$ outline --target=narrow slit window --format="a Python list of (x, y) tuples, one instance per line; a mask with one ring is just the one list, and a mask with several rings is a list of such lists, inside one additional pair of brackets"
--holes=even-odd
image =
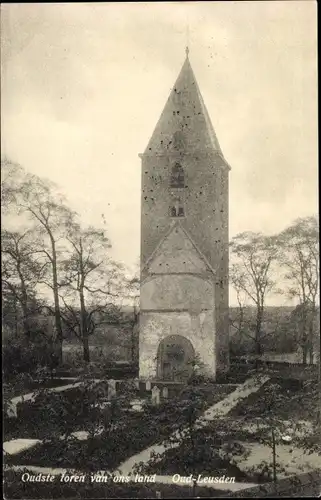
[(170, 212), (171, 217), (176, 217), (176, 209), (173, 205), (173, 207), (171, 207), (171, 212), (170, 210), (171, 214)]
[(178, 198), (173, 201), (173, 204), (170, 208), (170, 213), (171, 217), (184, 217), (185, 215), (184, 211), (184, 207), (181, 199)]
[[(176, 131), (173, 135), (173, 136), (172, 140), (174, 149), (178, 151), (183, 151), (186, 147), (186, 139), (184, 133), (181, 131)], [(179, 115), (179, 111), (176, 111), (175, 114), (178, 115)]]

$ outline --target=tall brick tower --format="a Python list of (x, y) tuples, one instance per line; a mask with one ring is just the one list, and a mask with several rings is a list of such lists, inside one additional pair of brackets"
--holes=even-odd
[(228, 311), (228, 175), (230, 168), (223, 155), (193, 72), (187, 49), (185, 61), (152, 136), (144, 153), (140, 155), (142, 160), (141, 207), (141, 289), (139, 353), (140, 377), (171, 380), (188, 378), (195, 363), (199, 370), (215, 377), (216, 373), (227, 371), (229, 367)]

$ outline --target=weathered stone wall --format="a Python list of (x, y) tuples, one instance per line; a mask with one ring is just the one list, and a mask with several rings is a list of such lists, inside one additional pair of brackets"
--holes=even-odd
[[(142, 198), (141, 205), (142, 209), (141, 230), (141, 265), (143, 266), (162, 239), (166, 236), (173, 222), (169, 215), (169, 208), (171, 204), (171, 194), (169, 188), (169, 182), (171, 167), (178, 159), (184, 169), (186, 186), (184, 190), (185, 208), (185, 218), (180, 218), (180, 224), (190, 236), (215, 271), (215, 288), (216, 348), (218, 371), (228, 371), (229, 363), (228, 279), (228, 171), (224, 162), (218, 154), (204, 154), (196, 151), (194, 155), (168, 156), (142, 157)], [(155, 266), (166, 272), (176, 251), (169, 249), (155, 262), (153, 272), (157, 272)], [(182, 258), (179, 272), (184, 272), (184, 266), (188, 259)], [(194, 268), (190, 267), (189, 272), (198, 272), (199, 263)], [(143, 271), (142, 278), (146, 277)]]
[(170, 335), (181, 335), (186, 338), (191, 342), (196, 353), (204, 364), (204, 372), (210, 375), (214, 375), (215, 371), (214, 338), (213, 339), (214, 325), (213, 311), (207, 311), (202, 313), (197, 317), (191, 316), (189, 312), (173, 312), (145, 312), (141, 314), (140, 321), (140, 352), (139, 373), (141, 378), (152, 378), (156, 377), (157, 363), (157, 353), (159, 344), (162, 340)]
[(152, 261), (148, 267), (148, 273), (151, 274), (178, 273), (185, 273), (206, 274), (208, 270), (208, 267), (196, 248), (181, 227), (181, 223), (177, 224), (174, 223), (170, 232), (157, 249), (157, 250), (153, 257)]
[(170, 311), (190, 310), (213, 309), (214, 305), (214, 289), (212, 283), (197, 276), (185, 274), (169, 275), (168, 274), (147, 278), (141, 287), (141, 312), (153, 310), (172, 310)]
[(196, 353), (204, 364), (204, 372), (215, 376), (215, 338), (214, 305), (214, 290), (213, 283), (196, 276), (180, 274), (177, 275), (160, 275), (149, 278), (142, 284), (141, 293), (140, 333), (139, 344), (140, 376), (144, 378), (155, 377), (157, 366), (157, 351), (160, 342), (169, 335), (180, 335), (190, 340)]
[(171, 203), (171, 191), (169, 187), (169, 183), (171, 168), (178, 160), (185, 171), (185, 187), (184, 192), (186, 217), (181, 219), (182, 226), (186, 229), (201, 251), (209, 261), (214, 269), (221, 268), (226, 274), (226, 266), (228, 259), (228, 208), (228, 188), (227, 177), (228, 173), (220, 156), (216, 154), (203, 154), (197, 151), (194, 155), (142, 157), (142, 164), (141, 229), (141, 260), (143, 265), (169, 229), (172, 221), (169, 211)]

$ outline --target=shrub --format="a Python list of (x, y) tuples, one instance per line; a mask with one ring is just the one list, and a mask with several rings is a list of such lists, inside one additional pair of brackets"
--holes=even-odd
[(54, 352), (50, 344), (42, 341), (36, 341), (22, 342), (21, 339), (9, 339), (3, 346), (3, 371), (5, 375), (6, 381), (9, 381), (16, 377), (21, 373), (36, 374), (40, 367), (52, 367)]
[(216, 382), (215, 377), (212, 377), (208, 375), (200, 373), (196, 374), (193, 373), (191, 377), (188, 380), (188, 384), (193, 386), (197, 386), (203, 384), (208, 385), (217, 383)]

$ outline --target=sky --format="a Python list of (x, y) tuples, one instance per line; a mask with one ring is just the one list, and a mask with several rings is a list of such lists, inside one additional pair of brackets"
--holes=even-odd
[(317, 44), (316, 1), (308, 1), (111, 3), (1, 4), (1, 153), (31, 172), (56, 182), (74, 210), (78, 211), (84, 223), (106, 228), (112, 242), (114, 257), (133, 268), (140, 258), (140, 160), (138, 156), (145, 148), (185, 59), (185, 46), (189, 44), (189, 57), (223, 152), (232, 169), (230, 173), (230, 238), (242, 231), (260, 231), (267, 234), (279, 232), (297, 218), (318, 213), (317, 88)]

